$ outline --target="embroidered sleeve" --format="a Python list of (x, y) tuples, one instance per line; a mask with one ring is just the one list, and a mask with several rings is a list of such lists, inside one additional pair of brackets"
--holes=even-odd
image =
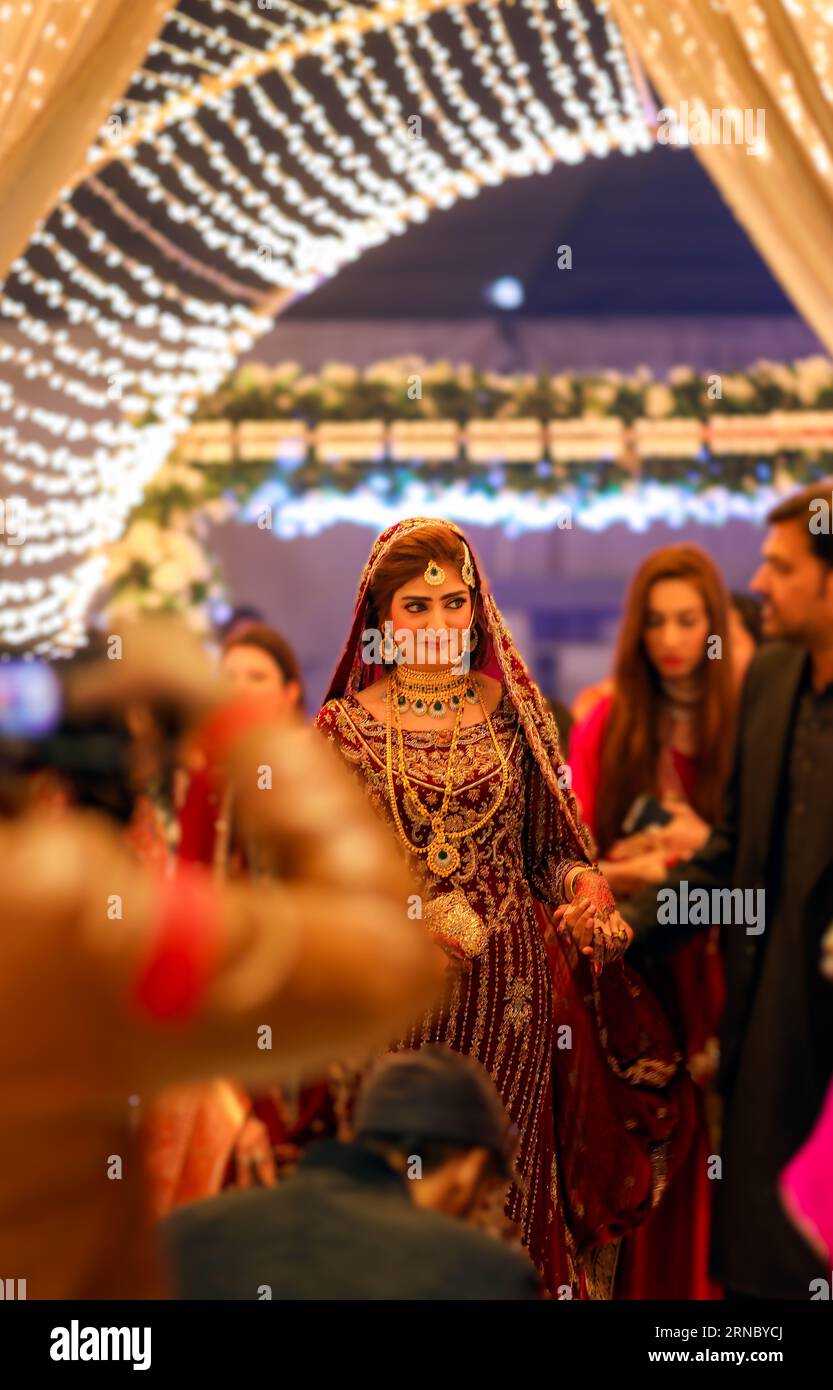
[(563, 811), (547, 784), (536, 761), (530, 752), (527, 759), (526, 798), (524, 829), (524, 852), (527, 878), (532, 890), (539, 899), (553, 907), (567, 900), (565, 881), (569, 872), (580, 864), (592, 864), (589, 848), (584, 859), (577, 858), (575, 836), (567, 834)]
[(320, 709), (314, 720), (314, 727), (324, 734), (331, 741), (338, 745), (338, 714), (339, 706), (337, 701), (331, 700)]

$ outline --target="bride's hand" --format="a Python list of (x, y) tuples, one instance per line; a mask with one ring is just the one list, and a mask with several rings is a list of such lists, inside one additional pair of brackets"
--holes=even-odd
[(594, 947), (593, 951), (594, 969), (597, 976), (601, 974), (604, 967), (622, 958), (633, 940), (634, 932), (615, 908), (610, 914), (602, 919), (597, 916), (594, 922)]
[(553, 923), (557, 936), (561, 939), (571, 940), (583, 954), (591, 955), (593, 946), (593, 927), (594, 919), (592, 905), (587, 899), (576, 897), (570, 903), (559, 906), (553, 914)]
[(595, 974), (600, 975), (605, 966), (622, 957), (633, 940), (633, 932), (621, 916), (611, 898), (609, 903), (592, 902), (578, 893), (573, 901), (557, 908), (553, 914), (556, 933), (573, 941), (583, 956), (591, 956)]

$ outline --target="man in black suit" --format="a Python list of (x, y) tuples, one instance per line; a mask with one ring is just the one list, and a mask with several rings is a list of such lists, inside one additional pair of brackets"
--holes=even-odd
[(192, 1299), (367, 1300), (531, 1300), (539, 1296), (539, 1278), (528, 1257), (466, 1222), (497, 1185), (505, 1187), (512, 1176), (514, 1132), (493, 1083), (479, 1063), (437, 1044), (385, 1056), (366, 1083), (357, 1104), (355, 1143), (324, 1142), (308, 1148), (295, 1175), (276, 1188), (238, 1192), (180, 1208), (165, 1223), (179, 1296)]
[[(831, 530), (833, 479), (805, 489), (770, 512), (761, 563), (751, 585), (762, 597), (764, 635), (775, 640), (765, 643), (749, 668), (741, 700), (734, 766), (723, 821), (700, 852), (676, 867), (660, 887), (645, 889), (620, 908), (642, 949), (651, 952), (672, 949), (700, 928), (690, 922), (669, 926), (668, 905), (676, 892), (680, 904), (705, 889), (714, 905), (720, 890), (745, 888), (746, 916), (723, 927), (728, 982), (718, 1085), (725, 1102), (721, 1177), (717, 1185), (712, 1248), (713, 1272), (732, 1297), (810, 1298), (809, 1283), (821, 1273), (817, 1258), (786, 1219), (777, 1196), (777, 1175), (811, 1130), (833, 1071), (833, 1010), (819, 968), (821, 939), (833, 916), (833, 536)], [(761, 891), (765, 893), (765, 920), (756, 916)]]

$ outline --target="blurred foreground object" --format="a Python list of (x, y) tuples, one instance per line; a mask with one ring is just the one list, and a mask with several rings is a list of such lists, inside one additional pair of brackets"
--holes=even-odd
[(406, 920), (408, 882), (384, 831), (332, 753), (308, 732), (273, 728), (256, 701), (231, 702), (188, 634), (171, 624), (152, 625), (124, 634), (123, 657), (80, 672), (67, 698), (76, 708), (116, 710), (134, 701), (177, 707), (184, 727), (201, 718), (226, 764), (248, 829), (273, 851), (279, 881), (218, 886), (201, 866), (190, 866), (165, 880), (138, 865), (111, 819), (72, 809), (59, 821), (33, 809), (0, 821), (0, 851), (5, 871), (4, 927), (0, 939), (0, 1101), (6, 1134), (0, 1195), (0, 1267), (27, 1281), (29, 1298), (145, 1297), (165, 1294), (165, 1281), (146, 1219), (141, 1162), (131, 1116), (165, 1086), (222, 1074), (263, 1081), (326, 1064), (345, 1052), (382, 1045), (431, 1002), (439, 975), (436, 952)]

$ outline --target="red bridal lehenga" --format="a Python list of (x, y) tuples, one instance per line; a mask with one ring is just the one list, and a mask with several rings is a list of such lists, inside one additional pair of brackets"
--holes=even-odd
[[(473, 833), (456, 840), (461, 862), (452, 875), (440, 877), (409, 853), (426, 927), (455, 944), (465, 957), (442, 1006), (417, 1022), (398, 1047), (440, 1041), (481, 1061), (493, 1078), (519, 1134), (516, 1181), (507, 1193), (505, 1214), (527, 1247), (549, 1290), (562, 1297), (609, 1296), (614, 1261), (598, 1257), (649, 1212), (663, 1185), (665, 1170), (685, 1148), (689, 1115), (688, 1091), (666, 1023), (647, 991), (619, 961), (597, 980), (587, 959), (560, 942), (545, 947), (543, 905), (554, 908), (563, 902), (565, 874), (579, 863), (592, 864), (587, 838), (564, 774), (554, 720), (516, 649), (478, 570), (477, 589), (490, 641), (483, 671), (501, 678), (505, 692), (491, 720), (501, 759), (486, 722), (460, 729), (447, 828), (454, 833), (483, 822)], [(418, 518), (399, 523), (378, 538), (362, 577), (351, 634), (317, 723), (362, 781), (380, 814), (393, 824), (386, 764), (387, 730), (355, 696), (383, 672), (362, 660), (369, 586), (376, 566), (400, 537), (427, 522)], [(402, 730), (407, 771), (429, 816), (441, 808), (452, 730)], [(414, 845), (427, 845), (432, 823), (404, 792), (401, 778), (393, 778), (400, 823)], [(509, 784), (493, 815), (484, 820), (505, 774)]]

